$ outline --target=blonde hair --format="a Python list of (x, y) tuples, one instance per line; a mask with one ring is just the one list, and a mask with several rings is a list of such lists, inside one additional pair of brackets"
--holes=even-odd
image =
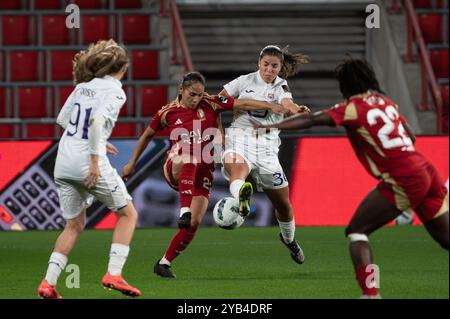
[(86, 82), (88, 82), (94, 78), (117, 73), (128, 63), (128, 54), (125, 48), (118, 45), (114, 40), (110, 39), (111, 40), (101, 40), (95, 43), (90, 44), (87, 50), (83, 50), (76, 54), (73, 61), (73, 80), (75, 84)]
[(309, 63), (309, 58), (307, 55), (300, 53), (290, 53), (288, 50), (289, 46), (285, 46), (282, 50), (279, 46), (275, 45), (268, 45), (261, 50), (259, 59), (261, 60), (266, 55), (278, 57), (280, 59), (282, 66), (279, 76), (284, 79), (285, 79), (298, 73), (298, 65)]

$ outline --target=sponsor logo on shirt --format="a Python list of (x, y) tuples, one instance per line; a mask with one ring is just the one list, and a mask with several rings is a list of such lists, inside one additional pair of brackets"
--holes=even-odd
[[(202, 108), (199, 108), (197, 112), (197, 114), (199, 119), (203, 119), (205, 118), (205, 114)], [(226, 103), (225, 101), (224, 103)]]
[(182, 120), (178, 118), (176, 122), (175, 121), (175, 125), (180, 125), (184, 123), (181, 121)]
[(290, 93), (290, 90), (288, 85), (286, 84), (287, 85), (282, 85), (282, 88), (285, 93)]

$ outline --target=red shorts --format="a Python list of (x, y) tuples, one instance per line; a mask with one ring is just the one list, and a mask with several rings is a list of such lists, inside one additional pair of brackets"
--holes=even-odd
[(437, 171), (430, 163), (425, 169), (414, 172), (409, 176), (400, 177), (396, 176), (384, 175), (382, 180), (377, 186), (381, 193), (386, 197), (389, 202), (402, 211), (414, 210), (422, 222), (426, 222), (448, 211), (449, 204), (448, 193), (447, 189)]
[[(213, 181), (214, 166), (210, 164), (197, 164), (196, 168), (194, 188), (194, 192), (193, 196), (204, 196), (209, 200), (211, 190)], [(173, 179), (172, 170), (173, 162), (171, 157), (169, 156), (163, 166), (163, 175), (166, 181), (171, 188), (178, 192), (179, 190), (178, 185), (178, 181)]]

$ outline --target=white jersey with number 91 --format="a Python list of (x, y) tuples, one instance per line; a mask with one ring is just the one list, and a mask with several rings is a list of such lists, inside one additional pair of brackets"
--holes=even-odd
[(99, 167), (110, 165), (106, 155), (106, 143), (111, 134), (119, 114), (121, 108), (126, 101), (126, 96), (120, 81), (109, 76), (101, 78), (95, 78), (88, 82), (78, 84), (65, 103), (57, 119), (58, 124), (65, 128), (63, 135), (59, 143), (58, 153), (56, 161), (54, 174), (56, 178), (62, 178), (78, 180), (83, 180), (87, 176), (90, 162), (89, 139), (89, 125), (90, 121), (93, 117), (102, 116), (105, 121), (101, 134), (99, 153)]

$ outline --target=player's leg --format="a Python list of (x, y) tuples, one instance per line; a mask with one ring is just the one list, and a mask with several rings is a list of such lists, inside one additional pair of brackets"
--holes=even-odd
[(441, 247), (449, 251), (449, 214), (448, 209), (446, 212), (436, 218), (424, 223), (424, 225), (427, 230), (435, 241), (440, 244)]
[(349, 249), (356, 276), (357, 281), (361, 288), (363, 297), (378, 297), (378, 291), (376, 287), (368, 287), (366, 283), (368, 276), (373, 275), (372, 268), (368, 266), (373, 264), (373, 259), (371, 247), (369, 242), (368, 235), (394, 219), (402, 212), (398, 209), (384, 197), (377, 187), (368, 194), (360, 204), (346, 229), (346, 235), (349, 240)]
[(167, 161), (164, 167), (165, 174), (167, 174), (172, 182), (178, 185), (178, 190), (180, 197), (180, 217), (178, 222), (178, 226), (180, 229), (189, 227), (192, 216), (191, 208), (190, 208), (194, 192), (194, 186), (197, 163), (189, 156), (177, 156), (179, 155), (171, 157), (171, 162)]
[(122, 276), (122, 270), (128, 257), (130, 249), (130, 245), (135, 228), (137, 219), (137, 213), (133, 205), (131, 196), (128, 193), (125, 185), (123, 181), (114, 169), (107, 163), (101, 167), (102, 175), (95, 186), (88, 191), (111, 210), (115, 212), (118, 218), (113, 234), (109, 257), (108, 269), (102, 280), (103, 286), (117, 290), (126, 295), (135, 297), (140, 295), (140, 291), (127, 283)]
[(57, 239), (52, 253), (49, 259), (46, 275), (42, 281), (38, 289), (38, 294), (44, 298), (62, 298), (57, 292), (55, 288), (59, 277), (67, 264), (68, 257), (85, 225), (87, 200), (90, 195), (82, 190), (76, 182), (65, 181), (56, 179), (55, 181), (57, 188), (63, 216), (67, 220), (64, 229)]
[(274, 206), (276, 216), (280, 229), (280, 239), (289, 250), (292, 258), (296, 263), (301, 264), (304, 262), (305, 258), (303, 251), (295, 238), (295, 221), (292, 206), (289, 197), (289, 186), (277, 189), (264, 189), (264, 191)]
[(230, 192), (235, 199), (239, 202), (239, 213), (243, 216), (247, 216), (250, 212), (250, 200), (253, 193), (253, 188), (250, 182), (244, 182), (250, 173), (250, 168), (247, 160), (241, 155), (235, 152), (231, 151), (224, 154), (224, 173), (228, 177), (230, 186)]
[(117, 212), (118, 220), (114, 230), (110, 252), (110, 257), (108, 265), (108, 270), (102, 281), (103, 286), (109, 288), (117, 290), (128, 296), (136, 297), (141, 295), (140, 291), (126, 282), (122, 276), (122, 270), (127, 260), (130, 249), (130, 245), (136, 224), (138, 215), (131, 200), (127, 200), (127, 205)]
[(204, 196), (194, 196), (192, 200), (191, 207), (192, 217), (190, 227), (179, 229), (172, 239), (167, 250), (162, 258), (158, 260), (154, 267), (154, 273), (164, 278), (175, 278), (176, 276), (171, 270), (171, 264), (176, 257), (187, 248), (192, 241), (207, 209), (209, 200)]

